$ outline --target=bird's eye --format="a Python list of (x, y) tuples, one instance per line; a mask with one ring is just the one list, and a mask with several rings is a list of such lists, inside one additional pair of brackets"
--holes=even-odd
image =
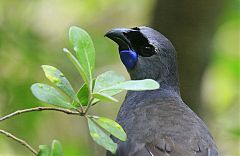
[[(132, 48), (140, 55), (144, 57), (149, 57), (155, 54), (155, 47), (154, 49), (153, 45), (149, 44), (149, 43), (146, 37), (144, 36), (143, 35), (140, 31), (131, 31), (129, 32), (125, 34), (124, 34), (128, 39), (131, 43)], [(135, 28), (131, 28), (134, 30), (139, 30), (139, 28), (137, 27)]]
[(141, 49), (140, 55), (142, 55), (144, 57), (149, 57), (155, 54), (154, 47), (152, 46), (143, 46)]
[(149, 46), (145, 46), (144, 49), (147, 50), (151, 50), (151, 47)]

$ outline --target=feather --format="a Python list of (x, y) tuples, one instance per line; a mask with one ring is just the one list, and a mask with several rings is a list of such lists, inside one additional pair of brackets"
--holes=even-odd
[[(128, 141), (124, 142), (114, 139), (118, 145), (117, 156), (218, 156), (217, 148), (213, 139), (207, 127), (204, 123), (183, 101), (180, 95), (177, 72), (176, 57), (176, 52), (171, 42), (164, 36), (152, 28), (146, 27), (139, 27), (131, 29), (121, 28), (110, 30), (106, 35), (108, 37), (114, 41), (119, 45), (119, 51), (133, 51), (138, 54), (137, 59), (135, 58), (134, 66), (130, 69), (126, 66), (131, 79), (135, 80), (148, 79), (155, 79), (160, 85), (160, 89), (149, 91), (128, 91), (124, 101), (118, 113), (117, 121), (125, 130), (128, 136)], [(111, 156), (111, 154), (107, 152), (107, 156)]]

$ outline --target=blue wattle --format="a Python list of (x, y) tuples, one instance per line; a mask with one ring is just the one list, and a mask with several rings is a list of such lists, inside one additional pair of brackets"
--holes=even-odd
[(138, 56), (136, 52), (131, 50), (122, 50), (124, 51), (120, 51), (120, 56), (121, 60), (127, 69), (132, 69), (136, 64), (138, 60)]

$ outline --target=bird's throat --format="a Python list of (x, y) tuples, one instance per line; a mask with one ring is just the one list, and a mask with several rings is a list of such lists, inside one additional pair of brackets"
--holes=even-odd
[(138, 60), (138, 56), (137, 53), (131, 50), (124, 50), (119, 52), (120, 54), (120, 56), (121, 60), (127, 69), (131, 69), (134, 68), (134, 67), (136, 64)]

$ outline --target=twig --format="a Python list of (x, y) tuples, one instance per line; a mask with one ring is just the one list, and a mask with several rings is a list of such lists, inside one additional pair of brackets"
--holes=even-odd
[(50, 111), (49, 110), (61, 112), (68, 114), (74, 115), (78, 115), (83, 116), (84, 114), (80, 112), (68, 110), (68, 109), (59, 108), (51, 107), (34, 107), (36, 108), (31, 108), (27, 109), (19, 110), (5, 116), (1, 118), (0, 117), (0, 122), (14, 116), (29, 112), (40, 111), (46, 111), (44, 110), (48, 111), (46, 110)]
[(78, 103), (80, 107), (78, 108), (80, 109), (76, 109), (78, 112), (83, 113), (84, 111), (83, 107), (80, 101), (78, 100), (73, 99), (74, 101), (74, 102)]
[(34, 155), (38, 155), (37, 154), (36, 150), (32, 147), (25, 141), (18, 138), (12, 134), (3, 130), (0, 129), (0, 133), (5, 135), (6, 136), (12, 139), (21, 144), (31, 151)]
[(84, 115), (88, 112), (89, 108), (93, 105), (91, 104), (93, 100), (93, 98), (91, 97), (89, 102), (88, 103), (88, 104), (84, 112)]
[(84, 111), (82, 104), (79, 102), (80, 106), (80, 112), (83, 113)]
[[(91, 106), (93, 100), (92, 93), (92, 85), (93, 81), (91, 80), (90, 81), (90, 85), (89, 83), (88, 91), (89, 97), (88, 98), (89, 100), (86, 108), (83, 113), (85, 114), (83, 115), (86, 115), (88, 111)], [(91, 78), (91, 76), (89, 77)], [(91, 74), (91, 73), (90, 72), (90, 74)]]

